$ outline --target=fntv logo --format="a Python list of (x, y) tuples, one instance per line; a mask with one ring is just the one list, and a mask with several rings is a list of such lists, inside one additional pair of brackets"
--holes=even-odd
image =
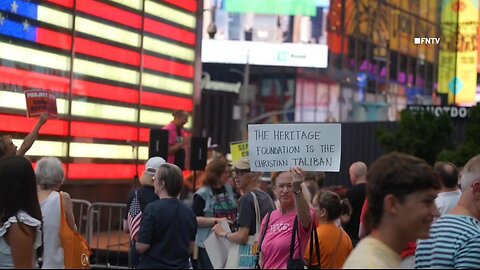
[(428, 45), (439, 44), (440, 40), (440, 38), (414, 38), (414, 44), (423, 44)]

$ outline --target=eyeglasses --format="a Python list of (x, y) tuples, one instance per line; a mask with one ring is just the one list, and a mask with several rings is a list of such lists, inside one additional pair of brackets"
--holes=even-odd
[(285, 189), (286, 187), (288, 190), (292, 190), (293, 189), (293, 185), (290, 183), (288, 184), (282, 184), (276, 185), (277, 188), (281, 190)]
[(240, 177), (247, 174), (248, 173), (250, 173), (250, 170), (235, 170), (232, 172), (232, 176), (235, 177)]

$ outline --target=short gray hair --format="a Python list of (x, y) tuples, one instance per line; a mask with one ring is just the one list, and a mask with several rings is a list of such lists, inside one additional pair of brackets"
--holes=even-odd
[(471, 158), (463, 168), (462, 172), (461, 183), (461, 192), (465, 192), (472, 188), (471, 187), (474, 182), (480, 179), (480, 155), (476, 155), (475, 157)]
[(37, 166), (35, 171), (36, 175), (36, 180), (37, 184), (44, 190), (52, 188), (62, 184), (64, 180), (64, 172), (61, 161), (55, 157), (44, 157), (38, 161)]
[(177, 197), (181, 191), (183, 187), (184, 180), (182, 171), (177, 165), (169, 163), (162, 164), (156, 171), (155, 181), (164, 181), (165, 189), (169, 196), (173, 197)]

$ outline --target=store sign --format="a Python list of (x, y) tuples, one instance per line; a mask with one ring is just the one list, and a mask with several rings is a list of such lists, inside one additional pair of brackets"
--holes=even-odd
[(263, 42), (223, 40), (216, 40), (204, 39), (202, 42), (202, 62), (207, 63), (251, 64), (256, 65), (284, 66), (299, 67), (327, 68), (328, 64), (328, 46), (324, 44), (303, 44), (285, 43), (279, 44)]
[(441, 115), (442, 113), (446, 113), (448, 115), (452, 118), (459, 118), (463, 119), (468, 117), (470, 111), (470, 107), (445, 106), (440, 106), (418, 105), (410, 105), (406, 107), (409, 109), (407, 110), (414, 111), (427, 111), (431, 112), (437, 116), (437, 117)]
[(221, 91), (233, 92), (238, 94), (240, 90), (241, 86), (240, 82), (235, 83), (231, 83), (211, 80), (211, 77), (209, 73), (204, 72), (202, 78), (202, 89)]

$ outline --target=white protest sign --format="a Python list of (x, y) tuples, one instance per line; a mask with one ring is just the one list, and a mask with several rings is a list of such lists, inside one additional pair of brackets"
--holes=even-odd
[[(210, 260), (214, 269), (225, 269), (230, 245), (226, 240), (222, 237), (217, 236), (213, 231), (205, 241), (204, 245)], [(223, 221), (221, 224), (222, 228), (228, 233), (232, 232), (231, 231), (227, 221)]]
[(325, 171), (338, 172), (340, 168), (341, 148), (341, 124), (322, 124), (312, 123), (310, 124), (257, 124), (248, 126), (248, 136), (249, 154), (251, 171), (271, 172), (278, 171), (288, 171), (291, 167), (298, 166), (302, 168), (306, 171)]

